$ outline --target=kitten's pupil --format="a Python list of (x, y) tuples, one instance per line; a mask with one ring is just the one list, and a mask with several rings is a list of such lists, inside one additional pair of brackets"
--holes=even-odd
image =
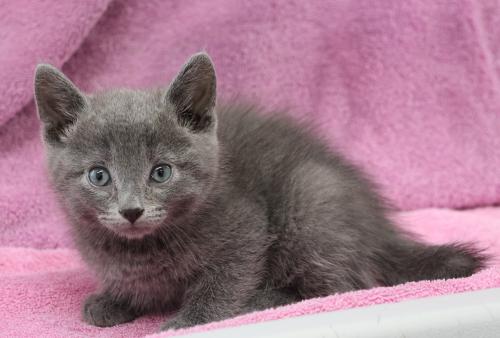
[(163, 167), (159, 167), (158, 169), (157, 167), (157, 174), (161, 177), (165, 176), (164, 175), (164, 171)]
[(98, 170), (96, 174), (96, 178), (99, 182), (100, 181), (103, 179), (103, 172), (104, 171), (100, 170), (99, 171)]

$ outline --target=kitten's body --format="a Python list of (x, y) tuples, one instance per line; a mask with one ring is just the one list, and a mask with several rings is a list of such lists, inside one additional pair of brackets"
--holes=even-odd
[[(200, 76), (204, 82), (209, 60), (204, 56), (195, 56), (177, 78), (192, 76), (188, 81), (175, 80), (167, 95), (167, 105), (163, 91), (147, 92), (116, 91), (85, 98), (71, 109), (87, 111), (77, 118), (54, 122), (46, 118), (45, 138), (48, 146), (49, 166), (62, 203), (72, 222), (76, 241), (84, 258), (97, 273), (102, 283), (102, 292), (88, 299), (84, 308), (85, 319), (96, 325), (107, 326), (130, 320), (144, 313), (180, 308), (179, 313), (164, 327), (184, 327), (229, 317), (241, 313), (332, 293), (416, 280), (468, 276), (482, 265), (482, 257), (465, 246), (426, 246), (410, 239), (395, 228), (388, 219), (382, 202), (366, 179), (338, 155), (334, 154), (308, 132), (283, 118), (275, 116), (265, 117), (248, 107), (230, 106), (218, 108), (216, 120), (212, 97), (199, 96), (188, 112), (178, 108), (194, 97), (193, 83)], [(114, 217), (115, 203), (146, 203), (144, 218), (157, 227), (145, 236), (119, 236), (106, 222)], [(95, 161), (91, 156), (104, 157), (116, 173), (116, 181), (107, 193), (74, 183), (83, 180), (86, 166)], [(154, 163), (155, 151), (170, 159), (179, 174), (173, 177), (170, 188), (146, 185), (142, 177)], [(43, 96), (48, 96), (39, 89), (37, 95), (39, 110), (44, 120)], [(44, 84), (55, 79), (41, 79), (37, 88)], [(99, 155), (99, 147), (103, 147), (105, 155)]]

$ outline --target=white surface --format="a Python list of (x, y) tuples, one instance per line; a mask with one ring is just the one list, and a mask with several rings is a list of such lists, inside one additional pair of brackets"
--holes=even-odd
[(236, 327), (183, 336), (195, 338), (265, 338), (269, 337), (278, 338), (296, 338), (300, 337), (315, 338), (342, 338), (365, 337), (390, 338), (394, 337), (417, 338), (457, 338), (461, 337), (486, 338), (500, 338), (500, 288), (413, 300), (390, 304), (385, 304), (333, 312), (310, 315)]

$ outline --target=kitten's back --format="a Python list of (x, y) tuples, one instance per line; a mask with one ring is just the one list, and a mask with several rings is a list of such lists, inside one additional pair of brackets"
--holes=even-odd
[[(373, 184), (356, 168), (343, 159), (341, 155), (325, 144), (309, 125), (295, 121), (278, 112), (274, 113), (266, 113), (252, 105), (225, 105), (218, 108), (218, 137), (226, 157), (226, 164), (229, 168), (233, 180), (239, 188), (243, 189), (246, 194), (252, 193), (266, 197), (267, 206), (273, 211), (280, 208), (286, 199), (292, 187), (290, 181), (296, 173), (309, 163), (328, 168), (331, 173), (329, 179), (336, 181), (338, 194), (355, 195), (359, 202), (372, 213), (384, 213), (385, 208), (381, 199), (375, 191)], [(316, 172), (312, 171), (305, 174), (313, 176)]]
[(272, 285), (285, 287), (291, 284), (296, 287), (303, 298), (325, 295), (335, 292), (371, 287), (381, 284), (390, 285), (415, 280), (467, 276), (482, 267), (485, 257), (467, 245), (428, 246), (413, 240), (394, 225), (387, 216), (385, 202), (364, 174), (344, 160), (342, 156), (326, 146), (311, 130), (278, 114), (264, 115), (252, 106), (220, 106), (218, 113), (218, 134), (227, 168), (234, 183), (246, 196), (251, 196), (267, 209), (269, 232), (278, 238), (270, 249), (269, 264)]

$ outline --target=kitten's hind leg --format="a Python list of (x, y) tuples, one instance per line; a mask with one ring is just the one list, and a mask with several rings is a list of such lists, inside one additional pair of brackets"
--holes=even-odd
[(373, 275), (368, 257), (385, 230), (378, 228), (378, 223), (384, 223), (382, 211), (373, 194), (364, 190), (364, 186), (349, 176), (350, 172), (344, 171), (324, 163), (307, 162), (295, 169), (286, 186), (287, 190), (282, 193), (283, 200), (273, 207), (272, 230), (276, 233), (278, 238), (270, 249), (269, 258), (270, 275), (275, 285), (292, 285), (303, 299), (323, 296), (375, 286), (377, 282)]
[(115, 299), (106, 293), (94, 294), (89, 296), (86, 300), (83, 307), (83, 318), (89, 324), (101, 327), (108, 327), (131, 321), (138, 317), (138, 313), (137, 313), (124, 303), (117, 302)]

